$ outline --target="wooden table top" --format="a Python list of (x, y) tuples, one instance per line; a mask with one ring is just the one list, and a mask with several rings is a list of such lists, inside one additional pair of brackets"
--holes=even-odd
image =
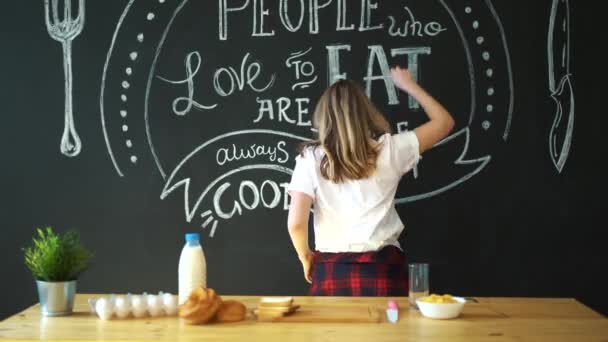
[[(91, 314), (86, 299), (101, 296), (81, 294), (76, 297), (75, 312), (73, 316), (48, 318), (41, 315), (37, 304), (22, 312), (0, 322), (0, 340), (109, 340), (150, 341), (154, 340), (211, 341), (339, 341), (404, 341), (409, 340), (440, 341), (446, 340), (455, 341), (608, 341), (608, 319), (572, 299), (494, 298), (476, 298), (478, 303), (466, 303), (462, 316), (453, 320), (433, 320), (422, 317), (418, 311), (408, 309), (407, 297), (398, 299), (400, 312), (398, 324), (387, 323), (384, 315), (381, 323), (275, 323), (259, 322), (250, 317), (245, 322), (191, 326), (174, 317), (116, 320), (104, 321)], [(334, 307), (342, 309), (374, 306), (384, 310), (388, 298), (308, 297), (294, 297), (294, 303), (309, 308)], [(224, 300), (232, 299), (241, 301), (249, 308), (255, 308), (260, 297), (250, 296), (222, 296)]]

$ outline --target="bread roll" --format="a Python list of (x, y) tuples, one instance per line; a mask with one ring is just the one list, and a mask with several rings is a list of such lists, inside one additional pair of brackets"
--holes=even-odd
[(179, 316), (185, 320), (188, 324), (203, 324), (208, 322), (215, 316), (222, 304), (221, 298), (217, 295), (213, 289), (205, 288), (194, 289), (186, 301), (179, 309)]
[(236, 322), (244, 320), (246, 316), (247, 310), (244, 304), (233, 300), (223, 302), (216, 314), (216, 322)]

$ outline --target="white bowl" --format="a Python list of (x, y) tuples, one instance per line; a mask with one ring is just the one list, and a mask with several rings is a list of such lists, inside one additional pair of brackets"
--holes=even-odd
[(458, 303), (434, 303), (424, 302), (420, 301), (421, 298), (416, 300), (416, 303), (419, 309), (423, 316), (434, 319), (450, 319), (458, 317), (462, 311), (466, 301), (464, 298), (460, 297), (452, 297)]

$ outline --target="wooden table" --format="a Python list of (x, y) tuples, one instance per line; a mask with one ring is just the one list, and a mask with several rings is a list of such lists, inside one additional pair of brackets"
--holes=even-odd
[[(175, 318), (155, 318), (102, 321), (90, 313), (86, 299), (100, 295), (78, 295), (73, 316), (49, 318), (41, 317), (38, 304), (0, 323), (0, 340), (131, 340), (150, 341), (155, 340), (220, 341), (375, 341), (464, 341), (608, 341), (608, 319), (572, 299), (482, 298), (477, 298), (478, 303), (467, 303), (461, 317), (455, 320), (439, 321), (421, 317), (420, 312), (408, 310), (407, 297), (398, 300), (401, 310), (399, 324), (391, 324), (384, 321), (380, 323), (261, 323), (252, 318), (239, 323), (190, 326)], [(308, 308), (321, 307), (356, 308), (373, 306), (384, 309), (387, 302), (387, 298), (294, 297), (296, 303)], [(241, 301), (251, 308), (255, 307), (260, 297), (224, 296), (223, 299), (233, 299)]]

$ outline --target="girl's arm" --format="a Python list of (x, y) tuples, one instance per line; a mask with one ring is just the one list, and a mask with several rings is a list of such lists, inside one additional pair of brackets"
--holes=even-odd
[(308, 244), (308, 229), (310, 210), (313, 200), (309, 195), (296, 191), (292, 191), (290, 195), (291, 201), (288, 218), (288, 229), (293, 244), (296, 250), (301, 263), (302, 263), (305, 279), (310, 283), (312, 282), (311, 271), (313, 255)]
[(437, 143), (446, 137), (454, 127), (454, 120), (448, 111), (413, 80), (408, 70), (399, 67), (391, 69), (391, 76), (395, 84), (398, 88), (412, 96), (423, 108), (430, 121), (416, 128), (415, 133), (419, 142), (419, 150), (420, 154), (431, 148)]

